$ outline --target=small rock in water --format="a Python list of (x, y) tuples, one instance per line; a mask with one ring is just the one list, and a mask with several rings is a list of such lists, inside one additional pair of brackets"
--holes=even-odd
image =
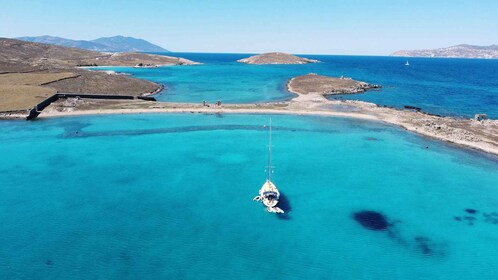
[(353, 216), (356, 221), (364, 227), (370, 230), (381, 231), (386, 230), (390, 225), (386, 217), (382, 214), (378, 212), (374, 211), (361, 211), (360, 212), (356, 212)]

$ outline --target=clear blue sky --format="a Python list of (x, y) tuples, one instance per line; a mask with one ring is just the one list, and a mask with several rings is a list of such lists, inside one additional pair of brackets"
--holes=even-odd
[(464, 43), (482, 45), (498, 44), (498, 0), (443, 1), (415, 0), (411, 1), (399, 0), (345, 1), (321, 0), (236, 0), (232, 1), (210, 0), (189, 1), (147, 0), (136, 1), (100, 0), (0, 0), (0, 37), (51, 35), (75, 39), (93, 39), (105, 36), (122, 35), (142, 38), (174, 51), (199, 52), (246, 52), (253, 53), (273, 51), (307, 54), (361, 54), (386, 55), (400, 49), (435, 48)]

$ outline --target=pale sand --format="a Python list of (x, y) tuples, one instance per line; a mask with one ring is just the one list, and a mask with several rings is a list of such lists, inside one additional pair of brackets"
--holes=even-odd
[[(413, 111), (379, 107), (374, 104), (360, 101), (349, 101), (329, 100), (319, 94), (310, 94), (304, 95), (294, 92), (298, 95), (288, 102), (253, 104), (226, 104), (218, 106), (205, 107), (199, 104), (133, 101), (113, 102), (106, 104), (101, 102), (97, 102), (90, 106), (62, 107), (60, 103), (49, 106), (38, 118), (89, 115), (112, 114), (172, 113), (237, 114), (279, 114), (312, 115), (351, 118), (374, 121), (379, 121), (400, 126), (408, 130), (433, 138), (498, 155), (498, 120), (488, 120), (480, 122), (469, 119), (459, 119), (435, 116)], [(348, 106), (354, 111), (348, 112), (334, 110), (334, 106)]]

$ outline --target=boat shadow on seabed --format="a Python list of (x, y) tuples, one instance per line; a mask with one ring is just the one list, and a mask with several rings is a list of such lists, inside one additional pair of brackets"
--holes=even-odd
[(283, 220), (290, 220), (291, 218), (292, 217), (288, 214), (291, 212), (292, 208), (290, 202), (287, 197), (284, 193), (280, 192), (279, 202), (278, 203), (278, 207), (282, 209), (284, 212), (284, 213), (276, 215), (277, 218)]

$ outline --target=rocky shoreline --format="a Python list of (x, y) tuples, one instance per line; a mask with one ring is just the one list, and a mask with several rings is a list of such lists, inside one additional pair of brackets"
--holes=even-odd
[(288, 91), (297, 94), (318, 94), (325, 95), (348, 94), (362, 93), (368, 90), (381, 88), (381, 86), (360, 81), (357, 81), (347, 77), (343, 77), (337, 78), (324, 76), (312, 73), (292, 78), (288, 81), (287, 86)]

